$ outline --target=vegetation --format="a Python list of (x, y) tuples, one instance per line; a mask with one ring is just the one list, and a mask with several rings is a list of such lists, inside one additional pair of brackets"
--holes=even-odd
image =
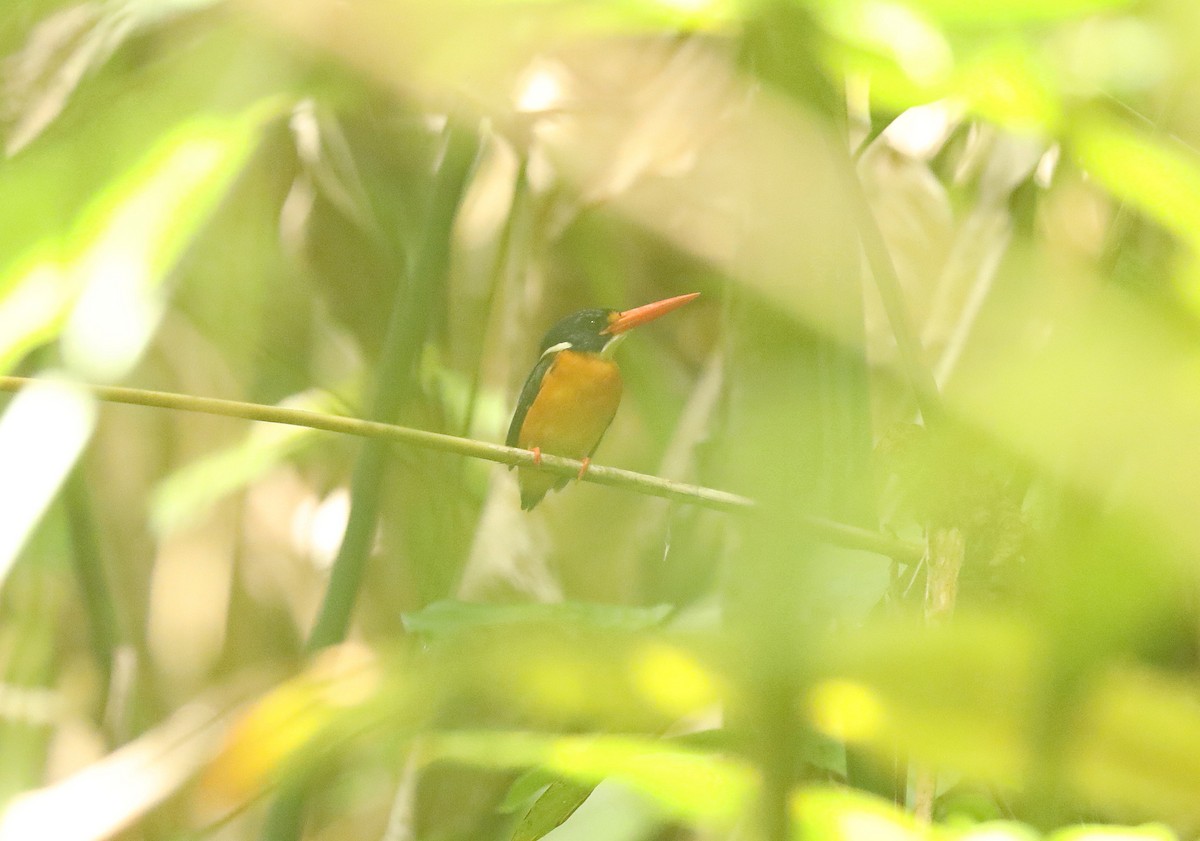
[[(11, 0), (0, 15), (4, 158), (0, 174), (0, 486), (0, 839), (470, 839), (967, 838), (1188, 837), (1200, 831), (1200, 160), (1194, 48), (1200, 8), (1186, 0), (621, 0), (376, 0)], [(619, 352), (626, 398), (588, 476), (523, 513), (511, 470), (533, 456), (498, 445), (543, 331), (565, 313), (591, 306), (625, 308), (694, 290), (701, 299), (635, 333)], [(548, 457), (544, 469), (573, 476), (578, 464)]]

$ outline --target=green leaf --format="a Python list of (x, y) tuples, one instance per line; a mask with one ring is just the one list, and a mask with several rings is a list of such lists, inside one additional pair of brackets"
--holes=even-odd
[[(601, 783), (591, 790), (586, 798), (549, 836), (556, 841), (589, 841), (600, 838), (610, 841), (650, 841), (661, 836), (663, 830), (670, 822), (654, 801), (628, 786), (609, 780)], [(533, 841), (528, 836), (521, 841)]]
[(556, 782), (556, 778), (539, 768), (532, 768), (517, 777), (510, 786), (497, 810), (504, 814), (513, 813), (531, 806), (534, 800), (541, 796), (549, 786)]
[(594, 786), (590, 784), (582, 784), (567, 780), (556, 780), (548, 786), (530, 807), (513, 832), (512, 841), (536, 841), (566, 821), (593, 792)]

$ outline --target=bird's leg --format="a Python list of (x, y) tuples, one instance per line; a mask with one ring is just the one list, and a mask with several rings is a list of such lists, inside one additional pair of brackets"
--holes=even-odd
[(581, 480), (587, 472), (590, 466), (590, 457), (585, 456), (582, 460), (580, 469), (577, 475), (576, 480), (577, 482)]
[(533, 462), (534, 466), (540, 466), (542, 461), (542, 453), (540, 447), (535, 446), (530, 449), (530, 451), (533, 455)]

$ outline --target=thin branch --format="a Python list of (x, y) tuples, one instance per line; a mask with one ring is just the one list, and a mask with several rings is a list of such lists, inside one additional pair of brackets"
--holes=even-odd
[[(559, 476), (576, 477), (581, 467), (581, 462), (544, 453), (540, 469), (534, 465), (531, 451), (476, 440), (406, 427), (297, 409), (166, 392), (111, 386), (87, 386), (93, 396), (103, 402), (162, 408), (302, 427), (432, 449), (507, 465), (538, 469)], [(682, 483), (623, 469), (592, 464), (582, 480), (721, 511), (736, 512), (751, 509), (756, 503), (747, 497), (694, 484)], [(835, 545), (884, 555), (906, 564), (918, 562), (923, 551), (920, 546), (873, 531), (817, 517), (806, 517), (805, 522), (817, 537)], [(0, 392), (15, 392), (36, 381), (30, 378), (0, 375)]]

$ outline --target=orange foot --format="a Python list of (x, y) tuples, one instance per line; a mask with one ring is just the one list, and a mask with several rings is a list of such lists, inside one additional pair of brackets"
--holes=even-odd
[(577, 482), (581, 480), (587, 472), (590, 466), (590, 457), (584, 457), (582, 460), (581, 467), (577, 475), (576, 480)]
[(530, 451), (533, 455), (533, 462), (534, 466), (540, 466), (542, 461), (542, 453), (540, 447), (536, 446), (530, 449)]

